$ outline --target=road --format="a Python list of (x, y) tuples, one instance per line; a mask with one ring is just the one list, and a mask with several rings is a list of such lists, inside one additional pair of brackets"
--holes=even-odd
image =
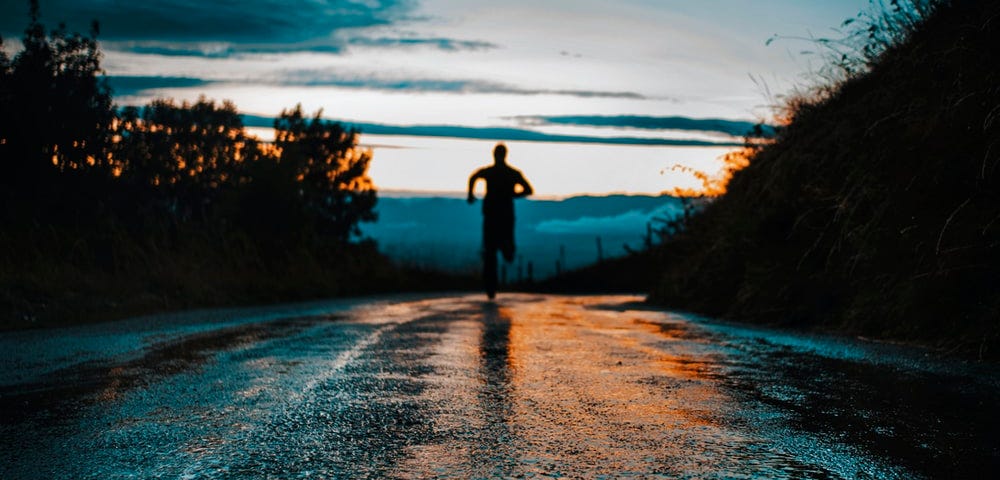
[(1000, 471), (1000, 377), (995, 366), (936, 359), (921, 351), (855, 340), (735, 325), (683, 314), (648, 309), (632, 296), (558, 296), (507, 294), (492, 303), (479, 296), (457, 295), (368, 298), (254, 309), (206, 310), (56, 330), (4, 333), (0, 343), (0, 478), (624, 478), (976, 478)]

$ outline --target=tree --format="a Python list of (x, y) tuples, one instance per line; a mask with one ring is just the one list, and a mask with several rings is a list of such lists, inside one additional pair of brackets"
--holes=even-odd
[(103, 79), (97, 78), (101, 71), (97, 37), (100, 28), (95, 20), (88, 36), (67, 32), (64, 24), (47, 34), (39, 19), (38, 0), (31, 0), (30, 5), (30, 21), (23, 37), (24, 49), (11, 60), (4, 76), (5, 91), (10, 92), (4, 99), (4, 118), (0, 122), (0, 139), (9, 150), (7, 171), (13, 173), (14, 181), (20, 183), (24, 180), (18, 174), (38, 173), (43, 169), (71, 170), (106, 162), (107, 158), (102, 156), (110, 138), (108, 127), (114, 117), (110, 90)]
[(317, 220), (316, 227), (319, 232), (346, 242), (352, 236), (360, 233), (358, 223), (362, 221), (372, 221), (377, 218), (373, 210), (376, 202), (375, 187), (366, 173), (371, 159), (371, 150), (361, 150), (357, 145), (358, 135), (354, 129), (345, 130), (340, 124), (323, 121), (319, 110), (310, 120), (303, 116), (301, 105), (297, 105), (294, 109), (282, 111), (274, 124), (276, 132), (275, 145), (278, 149), (280, 162), (287, 165), (287, 169), (295, 174), (295, 180), (300, 183), (299, 193), (306, 211)]
[(36, 191), (48, 185), (58, 171), (77, 171), (108, 164), (107, 147), (110, 141), (110, 125), (115, 117), (110, 90), (103, 79), (97, 76), (101, 72), (97, 36), (100, 28), (95, 20), (88, 36), (68, 32), (63, 24), (48, 34), (40, 21), (38, 0), (30, 0), (30, 21), (23, 38), (24, 49), (9, 60), (5, 55), (0, 60), (0, 103), (3, 113), (0, 123), (0, 156), (5, 188), (23, 191)]
[(220, 196), (246, 180), (245, 165), (255, 160), (260, 154), (259, 143), (246, 135), (241, 117), (233, 103), (227, 101), (219, 104), (201, 97), (197, 102), (177, 104), (172, 100), (164, 99), (155, 100), (143, 108), (127, 107), (123, 109), (116, 123), (115, 136), (118, 140), (113, 155), (115, 172), (138, 191), (143, 192), (178, 220), (205, 219)]
[(142, 108), (127, 107), (117, 114), (100, 66), (101, 56), (96, 39), (100, 28), (95, 21), (88, 36), (67, 33), (64, 24), (48, 33), (41, 23), (37, 0), (30, 1), (30, 21), (23, 37), (24, 48), (11, 59), (0, 50), (0, 192), (4, 218), (22, 220), (29, 224), (50, 223), (57, 218), (78, 224), (108, 219), (110, 213), (139, 231), (150, 222), (234, 226), (273, 240), (298, 231), (336, 242), (347, 242), (360, 233), (358, 222), (375, 220), (376, 192), (367, 174), (372, 152), (358, 147), (358, 132), (320, 119), (320, 111), (311, 120), (303, 117), (301, 106), (283, 112), (275, 122), (277, 141), (270, 146), (247, 134), (237, 107), (227, 100), (219, 104), (204, 97), (193, 103), (159, 99)]

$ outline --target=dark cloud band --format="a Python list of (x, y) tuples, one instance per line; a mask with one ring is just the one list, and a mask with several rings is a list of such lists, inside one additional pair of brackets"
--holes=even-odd
[[(407, 18), (414, 6), (413, 0), (368, 0), (363, 2), (346, 0), (316, 0), (305, 2), (289, 2), (282, 0), (203, 1), (196, 0), (123, 1), (117, 0), (44, 0), (41, 5), (42, 21), (51, 27), (65, 21), (72, 31), (89, 31), (89, 21), (96, 19), (101, 23), (101, 38), (114, 40), (201, 41), (222, 41), (240, 44), (294, 43), (329, 37), (333, 31), (386, 25)], [(24, 0), (0, 0), (0, 31), (10, 34), (22, 32), (28, 20), (28, 2)]]
[(347, 43), (351, 45), (382, 48), (397, 48), (430, 47), (448, 51), (473, 50), (486, 50), (498, 48), (497, 44), (481, 41), (459, 40), (448, 38), (435, 37), (431, 38), (417, 37), (379, 37), (375, 38), (367, 37), (357, 37), (349, 39)]
[(166, 88), (190, 88), (203, 87), (214, 82), (197, 78), (185, 77), (155, 76), (109, 76), (104, 78), (106, 78), (110, 87), (111, 87), (114, 95), (121, 96), (128, 96), (137, 95), (150, 90)]
[(543, 125), (560, 125), (640, 129), (647, 130), (676, 130), (710, 132), (719, 133), (739, 137), (747, 136), (764, 137), (772, 137), (775, 132), (773, 126), (744, 121), (719, 119), (701, 119), (673, 116), (669, 117), (637, 116), (626, 115), (620, 116), (609, 116), (591, 115), (589, 116), (520, 116), (512, 118), (524, 125), (538, 126)]
[[(688, 139), (676, 139), (633, 137), (600, 137), (594, 136), (549, 134), (526, 129), (497, 127), (470, 127), (447, 125), (424, 125), (402, 126), (368, 123), (344, 122), (347, 126), (355, 128), (364, 133), (379, 135), (419, 136), (514, 141), (628, 145), (668, 146), (733, 147), (742, 146), (743, 142), (716, 142)], [(273, 127), (273, 118), (253, 115), (243, 115), (246, 126)]]
[[(372, 48), (433, 48), (449, 51), (494, 49), (498, 46), (488, 42), (436, 37), (404, 37), (369, 36), (365, 29), (398, 23), (408, 19), (414, 5), (413, 0), (374, 0), (370, 1), (322, 0), (289, 3), (283, 0), (206, 1), (198, 0), (180, 0), (124, 2), (117, 0), (46, 0), (41, 4), (42, 22), (51, 27), (64, 21), (71, 31), (89, 32), (91, 19), (101, 23), (101, 38), (109, 49), (143, 54), (219, 58), (258, 53), (278, 53), (309, 52), (340, 53), (349, 46), (362, 46)], [(0, 17), (0, 32), (8, 36), (21, 34), (28, 20), (28, 2), (24, 0), (0, 0), (4, 15)]]
[[(294, 86), (319, 87), (323, 86), (344, 88), (421, 93), (484, 94), (531, 95), (553, 95), (594, 98), (644, 99), (643, 95), (633, 92), (598, 91), (560, 89), (538, 89), (522, 87), (487, 81), (471, 79), (388, 79), (360, 76), (356, 77), (346, 76), (323, 70), (294, 70), (279, 72), (270, 78), (260, 78), (252, 80), (254, 84), (294, 87)], [(185, 78), (183, 82), (176, 77), (136, 76), (111, 76), (109, 80), (116, 93), (123, 94), (117, 87), (127, 88), (131, 95), (146, 90), (171, 87), (176, 88), (199, 87), (214, 83), (247, 83), (244, 79), (222, 80), (202, 80)]]
[(206, 58), (227, 58), (258, 54), (281, 54), (306, 52), (339, 54), (351, 47), (361, 47), (381, 49), (405, 49), (428, 48), (451, 52), (496, 49), (497, 45), (487, 42), (462, 40), (438, 37), (431, 38), (415, 37), (394, 38), (390, 37), (355, 37), (344, 40), (338, 37), (328, 37), (322, 39), (291, 43), (247, 43), (213, 42), (141, 41), (114, 41), (104, 42), (106, 49), (149, 55), (201, 57)]
[(634, 92), (561, 89), (542, 89), (518, 86), (478, 79), (443, 79), (427, 78), (387, 79), (368, 76), (364, 77), (346, 76), (336, 71), (328, 70), (306, 70), (281, 71), (280, 79), (275, 80), (283, 85), (298, 86), (330, 86), (346, 88), (358, 88), (378, 90), (405, 91), (427, 93), (431, 92), (491, 94), (532, 95), (554, 95), (596, 98), (645, 99), (644, 95)]

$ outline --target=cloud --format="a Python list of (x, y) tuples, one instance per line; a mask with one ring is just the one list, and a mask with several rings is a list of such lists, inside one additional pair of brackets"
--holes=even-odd
[[(413, 0), (316, 0), (300, 2), (288, 2), (284, 0), (254, 0), (215, 2), (200, 0), (123, 1), (117, 0), (46, 0), (41, 5), (42, 22), (51, 27), (64, 20), (72, 30), (88, 31), (90, 20), (97, 19), (101, 25), (101, 38), (114, 40), (190, 42), (218, 41), (232, 43), (238, 51), (240, 45), (286, 44), (330, 39), (332, 32), (388, 25), (408, 18), (415, 5)], [(11, 33), (22, 31), (27, 22), (27, 0), (0, 0), (0, 6), (5, 13), (0, 19), (0, 31)]]
[[(500, 127), (471, 127), (448, 125), (422, 125), (404, 126), (351, 122), (343, 122), (346, 126), (356, 128), (363, 133), (381, 135), (420, 136), (515, 141), (627, 145), (731, 147), (742, 146), (742, 142), (716, 142), (688, 139), (675, 139), (636, 137), (603, 137), (579, 135), (567, 135), (551, 134), (524, 129)], [(243, 115), (245, 126), (256, 127), (272, 127), (274, 119), (270, 117), (251, 115)]]
[(194, 56), (212, 58), (223, 58), (232, 56), (238, 52), (228, 43), (216, 43), (197, 42), (181, 43), (159, 42), (104, 42), (104, 46), (110, 50), (123, 51), (147, 55), (172, 56)]
[(191, 88), (209, 85), (212, 81), (197, 78), (185, 77), (155, 76), (106, 76), (109, 85), (112, 89), (114, 95), (127, 96), (136, 95), (142, 92), (154, 89), (167, 88)]
[[(448, 51), (493, 49), (498, 46), (489, 42), (438, 37), (372, 37), (363, 33), (367, 29), (392, 25), (411, 19), (414, 0), (318, 0), (291, 3), (281, 0), (249, 0), (241, 2), (209, 2), (197, 0), (178, 0), (123, 2), (116, 0), (47, 0), (41, 4), (42, 22), (50, 28), (64, 21), (72, 31), (88, 32), (90, 20), (99, 20), (101, 27), (100, 37), (108, 49), (154, 55), (220, 58), (249, 54), (307, 52), (340, 53), (350, 46), (378, 48), (404, 48), (427, 47)], [(5, 15), (0, 18), (0, 31), (10, 35), (19, 34), (28, 22), (27, 0), (0, 0)]]
[(647, 224), (655, 219), (670, 219), (682, 213), (682, 207), (671, 203), (650, 211), (632, 210), (618, 215), (597, 217), (593, 216), (585, 216), (574, 219), (553, 219), (540, 222), (534, 227), (537, 233), (566, 235), (571, 234), (602, 235), (620, 235), (637, 234), (645, 231)]
[[(146, 89), (171, 87), (182, 88), (193, 88), (215, 83), (269, 85), (287, 87), (305, 86), (310, 87), (337, 87), (341, 88), (424, 93), (534, 95), (554, 95), (590, 98), (643, 99), (643, 95), (633, 92), (597, 91), (583, 90), (526, 88), (495, 82), (471, 79), (446, 79), (424, 78), (396, 79), (362, 75), (346, 75), (329, 70), (307, 70), (298, 69), (277, 71), (266, 77), (257, 77), (250, 80), (243, 78), (222, 78), (202, 79), (188, 78), (184, 81), (176, 80), (182, 77), (138, 76), (119, 76), (109, 77), (113, 85), (127, 86), (131, 94)], [(116, 89), (117, 93), (122, 94), (123, 90)]]
[(611, 91), (533, 88), (523, 87), (497, 82), (475, 79), (410, 78), (403, 79), (381, 78), (374, 76), (357, 76), (345, 75), (337, 71), (324, 69), (298, 69), (278, 72), (273, 82), (286, 86), (332, 86), (346, 88), (420, 92), (532, 95), (555, 95), (594, 98), (646, 99), (642, 94), (628, 91)]
[(442, 50), (450, 51), (469, 50), (486, 50), (498, 48), (496, 44), (483, 41), (460, 40), (448, 38), (434, 37), (356, 37), (348, 40), (347, 44), (368, 47), (390, 48), (403, 47), (401, 48), (423, 47), (433, 47)]
[(142, 54), (168, 56), (188, 56), (210, 58), (227, 58), (255, 54), (296, 53), (302, 52), (339, 54), (353, 46), (383, 49), (398, 49), (431, 48), (446, 51), (470, 51), (494, 49), (499, 47), (489, 42), (462, 40), (440, 37), (355, 37), (344, 39), (337, 36), (291, 43), (278, 42), (272, 43), (243, 43), (194, 41), (190, 42), (162, 41), (112, 41), (104, 42), (105, 47), (112, 50)]
[[(718, 119), (700, 119), (674, 116), (668, 117), (636, 116), (631, 115), (613, 116), (589, 115), (591, 116), (519, 116), (511, 118), (523, 125), (531, 126), (552, 125), (562, 125), (642, 129), (646, 130), (681, 130), (719, 133), (739, 137), (755, 134), (756, 123), (745, 121)], [(755, 136), (770, 137), (774, 135), (774, 127), (762, 124), (760, 134)]]
[(171, 57), (177, 56), (211, 58), (230, 58), (258, 54), (281, 54), (306, 52), (339, 54), (345, 50), (346, 46), (342, 41), (334, 39), (327, 39), (319, 42), (279, 43), (252, 43), (202, 42), (118, 41), (104, 42), (105, 49), (148, 55), (155, 55)]

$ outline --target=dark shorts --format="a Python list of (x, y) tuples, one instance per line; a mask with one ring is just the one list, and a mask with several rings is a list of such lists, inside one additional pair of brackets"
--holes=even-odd
[(489, 214), (484, 216), (483, 230), (483, 245), (486, 255), (492, 254), (496, 251), (499, 250), (507, 261), (513, 260), (515, 250), (514, 239), (514, 219), (513, 212), (508, 213), (503, 212), (499, 213)]

